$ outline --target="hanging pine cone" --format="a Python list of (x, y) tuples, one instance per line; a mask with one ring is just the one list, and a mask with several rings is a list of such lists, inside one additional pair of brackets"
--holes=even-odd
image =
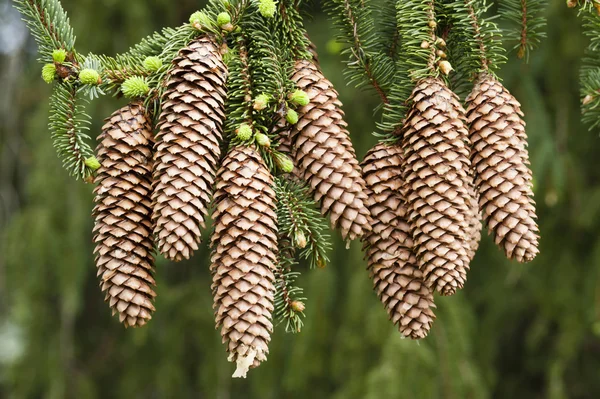
[(525, 127), (519, 102), (492, 75), (483, 74), (467, 98), (467, 110), (472, 146), (471, 158), (475, 169), (475, 182), (480, 195), (479, 204), (489, 229), (497, 245), (502, 248), (507, 257), (522, 262), (532, 261), (538, 253), (539, 230), (536, 222), (535, 205), (532, 188), (532, 174), (529, 165)]
[(443, 295), (451, 295), (464, 285), (469, 264), (467, 250), (469, 243), (468, 230), (471, 199), (468, 186), (472, 184), (469, 174), (470, 167), (468, 143), (468, 133), (466, 128), (464, 111), (456, 95), (450, 91), (442, 81), (434, 78), (427, 78), (420, 81), (413, 91), (409, 101), (412, 106), (405, 120), (402, 143), (406, 164), (403, 172), (405, 178), (404, 195), (407, 200), (416, 253), (420, 269), (423, 271), (426, 284)]
[(152, 151), (153, 139), (151, 126), (145, 114), (144, 107), (138, 103), (132, 103), (116, 111), (106, 122), (98, 138), (99, 144), (97, 149), (98, 159), (102, 166), (97, 170), (94, 215), (95, 219), (94, 236), (96, 260), (101, 288), (106, 294), (106, 300), (124, 325), (134, 327), (143, 326), (151, 317), (154, 308), (153, 303), (155, 282), (152, 276), (154, 267), (150, 196), (152, 171)]
[(417, 261), (412, 249), (413, 243), (407, 219), (407, 210), (406, 203), (400, 192), (402, 184), (401, 172), (402, 158), (402, 147), (395, 145), (378, 144), (368, 152), (362, 164), (363, 174), (366, 184), (367, 202), (373, 221), (372, 231), (365, 234), (363, 241), (367, 256), (369, 274), (374, 284), (374, 288), (393, 323), (397, 325), (403, 336), (418, 339), (426, 337), (435, 317), (433, 311), (434, 305), (432, 291), (424, 284), (423, 275), (417, 265)]
[(266, 359), (272, 328), (271, 316), (274, 306), (274, 273), (277, 255), (277, 228), (275, 195), (272, 176), (255, 148), (239, 146), (231, 149), (218, 172), (215, 197), (215, 210), (213, 216), (215, 228), (212, 238), (213, 253), (211, 261), (215, 315), (217, 328), (221, 327), (221, 335), (229, 353), (229, 360), (238, 364), (234, 377), (244, 376), (249, 367), (256, 367)]
[(205, 227), (204, 221), (211, 198), (213, 184), (219, 158), (224, 114), (225, 87), (227, 71), (216, 43), (210, 37), (203, 37), (194, 41), (175, 58), (164, 96), (157, 137), (156, 158), (154, 173), (155, 184), (152, 196), (155, 231), (159, 251), (169, 259), (176, 261), (189, 258), (197, 248), (201, 240), (200, 226)]
[(307, 181), (314, 193), (315, 201), (320, 202), (322, 214), (329, 213), (332, 227), (341, 229), (343, 239), (352, 240), (361, 236), (370, 229), (369, 213), (365, 205), (365, 185), (358, 162), (343, 119), (344, 115), (337, 94), (329, 80), (325, 78), (316, 65), (310, 61), (300, 59), (295, 66), (295, 72), (292, 78), (298, 88), (306, 92), (310, 99), (310, 103), (299, 109), (299, 120), (292, 131), (291, 136), (295, 154), (295, 164), (301, 177)]

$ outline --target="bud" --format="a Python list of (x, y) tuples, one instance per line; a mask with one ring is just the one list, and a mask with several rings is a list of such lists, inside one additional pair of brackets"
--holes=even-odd
[(294, 169), (294, 165), (291, 159), (288, 157), (282, 154), (279, 155), (274, 158), (277, 164), (277, 165), (283, 172), (287, 173), (291, 173)]
[(268, 105), (269, 101), (269, 96), (266, 94), (261, 94), (255, 98), (253, 104), (254, 111), (255, 110), (260, 111), (265, 109)]
[(325, 259), (321, 258), (323, 257), (318, 257), (317, 262), (317, 267), (322, 269), (326, 267), (327, 264), (326, 263)]
[(53, 63), (49, 63), (49, 64), (44, 65), (42, 69), (42, 74), (41, 74), (44, 81), (49, 84), (53, 82), (55, 78), (56, 72), (56, 67)]
[(221, 26), (222, 31), (231, 32), (235, 30), (239, 32), (241, 31), (241, 28), (238, 26), (237, 28), (235, 27), (230, 23), (227, 23)]
[(79, 72), (79, 80), (84, 84), (93, 85), (97, 85), (102, 82), (99, 74), (96, 70), (87, 68), (89, 69), (84, 69)]
[(300, 230), (301, 231), (297, 231), (294, 238), (295, 244), (298, 248), (302, 249), (306, 247), (307, 243), (307, 240), (305, 234)]
[(438, 26), (437, 25), (436, 21), (432, 20), (431, 19), (428, 23), (428, 26), (433, 29), (434, 29)]
[(594, 97), (591, 95), (589, 94), (585, 96), (582, 101), (582, 105), (584, 105), (584, 106), (590, 103), (594, 100)]
[(443, 59), (445, 59), (447, 57), (445, 52), (441, 50), (437, 50), (436, 53), (437, 56)]
[(154, 72), (158, 71), (162, 66), (162, 62), (160, 58), (155, 56), (149, 56), (144, 59), (143, 64), (145, 69), (149, 71)]
[(65, 61), (67, 54), (66, 50), (62, 49), (55, 49), (54, 51), (53, 49), (52, 55), (53, 61), (58, 63), (62, 63)]
[(518, 51), (517, 52), (517, 57), (520, 59), (524, 58), (524, 57), (526, 53), (526, 48), (524, 46), (520, 46)]
[(566, 3), (567, 7), (572, 8), (576, 7), (577, 5), (577, 0), (566, 0)]
[(438, 66), (442, 73), (443, 73), (446, 75), (448, 75), (453, 69), (451, 64), (447, 61), (440, 61), (438, 64)]
[(236, 134), (239, 139), (243, 141), (249, 141), (253, 134), (252, 127), (246, 123), (242, 123), (236, 130)]
[(256, 141), (260, 146), (269, 148), (271, 143), (270, 144), (270, 140), (268, 136), (262, 133), (258, 133), (255, 135)]
[(305, 304), (301, 301), (300, 301), (294, 300), (296, 301), (292, 301), (290, 305), (293, 311), (297, 313), (302, 313), (305, 309)]
[(95, 156), (92, 156), (84, 160), (85, 165), (90, 168), (90, 169), (95, 170), (99, 169), (101, 165)]
[(439, 37), (437, 37), (435, 41), (435, 44), (440, 47), (446, 47), (446, 44), (445, 40)]
[(147, 94), (150, 89), (148, 83), (144, 77), (137, 76), (133, 76), (125, 80), (121, 86), (121, 90), (124, 95), (129, 98), (141, 97)]
[(226, 12), (222, 12), (217, 15), (217, 24), (222, 27), (223, 26), (227, 24), (230, 24), (231, 20), (231, 16)]
[(210, 16), (206, 13), (202, 11), (196, 11), (190, 16), (189, 21), (195, 28), (199, 30), (203, 28), (204, 27), (208, 27), (214, 24), (214, 23)]
[(95, 179), (93, 175), (89, 175), (87, 176), (83, 179), (86, 184), (93, 184)]
[(298, 89), (288, 95), (288, 98), (290, 101), (292, 103), (299, 106), (303, 106), (307, 105), (310, 101), (308, 94), (302, 90)]
[(296, 111), (292, 109), (288, 109), (287, 113), (286, 114), (286, 118), (287, 122), (293, 125), (297, 123), (298, 121), (298, 115)]
[(259, 0), (258, 9), (260, 13), (263, 17), (272, 18), (274, 15), (276, 11), (276, 4), (274, 0)]
[(430, 44), (428, 41), (422, 41), (420, 45), (420, 46), (422, 49), (426, 49), (429, 48)]

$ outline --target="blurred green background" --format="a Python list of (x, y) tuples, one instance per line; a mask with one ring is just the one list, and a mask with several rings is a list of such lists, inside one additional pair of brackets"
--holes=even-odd
[[(0, 398), (557, 398), (600, 398), (600, 142), (597, 132), (589, 132), (579, 119), (578, 69), (585, 44), (575, 10), (568, 10), (562, 0), (551, 1), (548, 7), (548, 37), (527, 64), (513, 58), (500, 72), (505, 84), (521, 102), (526, 115), (541, 232), (541, 253), (532, 264), (522, 265), (506, 261), (488, 237), (484, 237), (464, 290), (451, 298), (437, 298), (437, 318), (429, 337), (421, 342), (402, 340), (371, 289), (358, 242), (346, 250), (337, 234), (331, 263), (323, 270), (305, 270), (300, 281), (308, 296), (305, 329), (293, 336), (278, 327), (273, 336), (269, 360), (243, 380), (230, 379), (234, 366), (228, 362), (218, 331), (214, 330), (206, 246), (191, 261), (175, 265), (158, 259), (156, 315), (144, 329), (125, 330), (111, 314), (97, 285), (91, 245), (92, 186), (72, 181), (61, 168), (51, 143), (47, 127), (49, 87), (42, 81), (34, 43), (7, 0), (0, 0)], [(157, 28), (182, 24), (202, 4), (194, 0), (62, 0), (77, 34), (79, 51), (113, 54), (124, 51)], [(346, 86), (342, 76), (343, 61), (330, 41), (334, 32), (317, 2), (307, 27), (320, 52), (323, 70), (339, 89), (359, 158), (373, 145), (375, 97)], [(94, 119), (92, 134), (97, 135), (103, 119), (124, 102), (105, 97), (88, 108)]]

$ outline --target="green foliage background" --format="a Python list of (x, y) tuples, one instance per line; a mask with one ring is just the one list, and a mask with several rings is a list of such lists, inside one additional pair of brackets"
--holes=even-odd
[[(214, 329), (206, 246), (190, 262), (174, 265), (159, 259), (157, 313), (146, 328), (126, 331), (111, 315), (97, 286), (91, 246), (91, 186), (70, 180), (55, 155), (47, 128), (49, 87), (42, 82), (32, 39), (7, 53), (0, 40), (0, 153), (0, 397), (13, 398), (413, 398), (600, 398), (600, 187), (600, 142), (597, 132), (589, 132), (579, 119), (578, 69), (585, 44), (575, 12), (557, 0), (548, 5), (548, 37), (525, 65), (514, 57), (498, 74), (521, 102), (526, 115), (541, 231), (541, 255), (529, 266), (507, 262), (486, 236), (474, 261), (465, 290), (451, 298), (437, 298), (438, 318), (428, 338), (420, 343), (401, 339), (372, 291), (358, 242), (346, 250), (338, 236), (329, 266), (322, 270), (305, 271), (299, 282), (308, 297), (305, 327), (301, 334), (289, 335), (280, 326), (274, 335), (268, 362), (250, 372), (248, 380), (231, 380), (233, 369)], [(138, 0), (62, 0), (76, 32), (80, 51), (112, 54), (123, 51), (157, 28), (178, 25), (201, 5), (196, 0)], [(342, 74), (342, 58), (331, 41), (334, 31), (317, 4), (314, 19), (307, 23), (310, 36), (317, 44), (324, 73), (336, 84), (345, 107), (353, 140), (360, 158), (373, 143), (375, 96), (346, 86)], [(95, 121), (91, 132), (98, 132), (102, 120), (124, 101), (106, 98), (89, 108)], [(0, 19), (3, 24), (17, 17), (6, 0), (0, 0)]]

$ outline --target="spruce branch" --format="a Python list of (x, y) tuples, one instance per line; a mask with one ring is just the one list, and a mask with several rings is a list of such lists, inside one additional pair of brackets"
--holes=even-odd
[(86, 160), (94, 155), (87, 142), (90, 138), (85, 132), (89, 127), (91, 118), (85, 113), (83, 102), (85, 101), (82, 90), (78, 90), (76, 83), (65, 82), (54, 86), (53, 93), (50, 99), (50, 128), (54, 146), (63, 165), (73, 177), (84, 179), (91, 175), (94, 170), (86, 165)]
[(327, 252), (331, 249), (330, 236), (325, 233), (326, 225), (310, 195), (308, 188), (305, 183), (283, 176), (276, 179), (275, 190), (278, 201), (278, 212), (279, 232), (297, 247), (301, 248), (300, 257), (308, 260), (311, 268), (324, 266), (328, 261)]
[(313, 56), (309, 50), (310, 42), (300, 14), (299, 9), (301, 2), (300, 0), (281, 0), (277, 3), (278, 7), (278, 11), (275, 15), (275, 22), (278, 27), (277, 33), (280, 37), (280, 42), (284, 49), (288, 49), (291, 53), (293, 59), (309, 59)]
[(68, 17), (59, 0), (14, 0), (16, 9), (23, 15), (25, 22), (38, 44), (38, 51), (41, 56), (40, 61), (44, 63), (52, 61), (52, 52), (57, 49), (64, 49), (73, 56), (75, 49), (75, 36)]
[(582, 116), (582, 121), (589, 125), (590, 129), (597, 128), (600, 124), (600, 37), (597, 32), (600, 32), (600, 17), (593, 7), (586, 7), (585, 2), (580, 10), (583, 20), (583, 33), (590, 39), (580, 71), (580, 84)]
[(489, 73), (495, 76), (495, 72), (506, 59), (505, 52), (501, 40), (502, 36), (499, 27), (484, 16), (489, 7), (485, 0), (455, 0), (441, 7), (448, 17), (447, 24), (448, 35), (447, 40), (449, 60), (456, 66), (456, 72), (450, 78), (453, 89), (458, 95), (463, 95), (470, 90), (473, 81), (482, 73)]
[(389, 102), (387, 92), (393, 80), (394, 68), (393, 60), (384, 50), (377, 51), (378, 43), (369, 0), (333, 0), (326, 9), (333, 19), (336, 26), (341, 33), (338, 40), (347, 46), (342, 53), (348, 56), (348, 68), (345, 72), (349, 83), (357, 87), (372, 86), (384, 104)]
[(304, 309), (306, 299), (303, 295), (303, 289), (294, 284), (300, 273), (291, 270), (297, 263), (294, 258), (294, 248), (288, 239), (280, 236), (278, 245), (279, 250), (277, 267), (275, 271), (275, 290), (274, 305), (275, 309), (274, 314), (277, 325), (285, 323), (285, 330), (289, 333), (297, 333), (301, 331), (303, 325)]
[(546, 0), (500, 0), (499, 5), (499, 14), (509, 23), (510, 28), (505, 31), (505, 35), (509, 42), (515, 43), (513, 49), (516, 49), (518, 58), (524, 58), (528, 60), (530, 51), (539, 45), (541, 39), (547, 37), (544, 28), (546, 23), (542, 13), (546, 5)]

